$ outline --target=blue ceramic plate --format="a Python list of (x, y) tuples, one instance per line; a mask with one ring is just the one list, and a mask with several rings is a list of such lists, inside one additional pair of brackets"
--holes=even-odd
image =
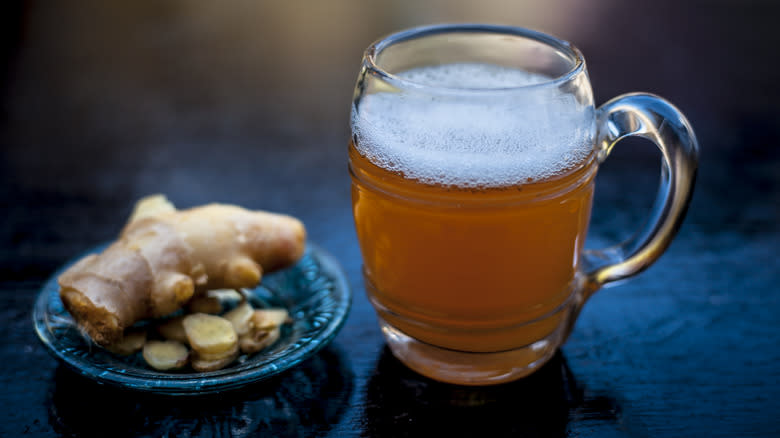
[[(151, 369), (144, 362), (140, 353), (127, 357), (116, 356), (89, 343), (77, 329), (69, 313), (65, 310), (59, 297), (57, 278), (75, 259), (58, 271), (45, 283), (36, 300), (33, 312), (34, 327), (43, 343), (55, 357), (80, 374), (101, 383), (141, 391), (179, 395), (192, 395), (224, 391), (269, 378), (298, 364), (315, 353), (332, 340), (342, 326), (350, 309), (351, 293), (344, 273), (337, 261), (322, 249), (312, 244), (308, 244), (305, 254), (295, 266), (263, 276), (262, 285), (247, 291), (249, 299), (256, 307), (286, 307), (294, 322), (283, 326), (281, 337), (275, 344), (254, 355), (243, 355), (231, 365), (218, 371), (204, 372), (185, 371), (165, 373)], [(108, 245), (102, 245), (89, 252), (99, 252)]]

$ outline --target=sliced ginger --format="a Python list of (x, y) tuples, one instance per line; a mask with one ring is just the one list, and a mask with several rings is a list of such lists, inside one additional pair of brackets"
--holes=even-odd
[(154, 340), (146, 342), (143, 348), (143, 356), (145, 360), (152, 368), (163, 371), (178, 369), (182, 368), (187, 364), (189, 356), (189, 352), (184, 344), (174, 341), (163, 341)]
[(239, 346), (242, 352), (248, 354), (254, 354), (268, 347), (274, 343), (279, 339), (281, 332), (280, 327), (275, 327), (269, 330), (253, 330), (249, 333), (244, 335), (239, 338)]
[(245, 301), (245, 297), (242, 292), (236, 289), (215, 289), (207, 291), (207, 296), (217, 298), (221, 303), (234, 304)]
[(282, 308), (266, 308), (262, 309), (258, 309), (254, 311), (250, 321), (251, 326), (257, 329), (266, 329), (266, 330), (281, 326), (284, 323), (289, 321), (289, 314), (287, 310)]
[(239, 350), (238, 341), (234, 346), (227, 350), (217, 353), (204, 353), (193, 350), (192, 354), (194, 358), (206, 361), (213, 361), (237, 355)]
[(111, 346), (108, 350), (113, 353), (124, 356), (129, 356), (141, 350), (144, 346), (146, 342), (147, 336), (146, 330), (140, 329), (129, 329), (125, 334), (121, 341)]
[(186, 316), (183, 320), (183, 326), (191, 348), (200, 354), (218, 355), (232, 350), (237, 345), (238, 339), (236, 332), (231, 322), (220, 316), (197, 313)]
[(191, 364), (194, 370), (201, 372), (213, 371), (221, 369), (232, 363), (238, 356), (238, 348), (233, 353), (217, 359), (206, 359), (198, 357), (194, 357)]
[(238, 337), (232, 324), (229, 320), (219, 316), (198, 313), (184, 317), (183, 325), (193, 352), (192, 368), (198, 371), (211, 371), (223, 368), (234, 361), (238, 356), (239, 352), (238, 345)]
[[(290, 321), (289, 313), (283, 308), (254, 309), (249, 302), (245, 301), (222, 316), (198, 313), (174, 317), (167, 320), (157, 326), (157, 331), (169, 341), (149, 341), (144, 348), (144, 357), (149, 365), (158, 370), (181, 368), (187, 362), (174, 366), (164, 360), (170, 356), (181, 358), (181, 354), (156, 354), (163, 348), (156, 343), (179, 345), (189, 352), (188, 357), (190, 364), (195, 371), (201, 372), (218, 370), (234, 362), (240, 353), (254, 354), (272, 345), (281, 337), (281, 325)], [(186, 345), (191, 346), (191, 351), (187, 350)]]
[(218, 297), (207, 295), (202, 295), (193, 298), (187, 305), (187, 308), (190, 313), (203, 313), (217, 315), (222, 313), (224, 309), (220, 299)]
[(289, 314), (286, 309), (278, 308), (261, 309), (253, 310), (248, 322), (248, 330), (239, 337), (239, 347), (243, 353), (252, 354), (268, 347), (274, 343), (279, 339), (281, 333), (280, 326), (289, 321)]
[(184, 316), (179, 316), (168, 319), (157, 325), (157, 332), (165, 339), (179, 342), (185, 344), (189, 343), (183, 324)]
[[(277, 308), (254, 309), (248, 301), (244, 301), (236, 307), (220, 316), (200, 313), (179, 316), (165, 320), (156, 327), (158, 333), (168, 340), (190, 347), (189, 362), (194, 370), (201, 372), (218, 370), (232, 363), (240, 353), (254, 354), (274, 344), (280, 337), (282, 324), (290, 321), (287, 309)], [(154, 368), (160, 369), (159, 360), (157, 364), (148, 363)], [(144, 358), (148, 355), (145, 349)]]
[(247, 302), (245, 302), (223, 315), (226, 319), (230, 321), (236, 331), (237, 335), (241, 336), (247, 333), (251, 329), (250, 321), (254, 314), (254, 308)]

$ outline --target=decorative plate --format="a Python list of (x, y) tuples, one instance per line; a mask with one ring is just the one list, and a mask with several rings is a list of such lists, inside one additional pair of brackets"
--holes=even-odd
[[(148, 367), (139, 353), (126, 357), (114, 355), (92, 344), (79, 330), (60, 300), (57, 277), (78, 259), (71, 260), (47, 280), (38, 295), (33, 310), (33, 321), (36, 332), (43, 343), (54, 356), (76, 372), (101, 384), (107, 384), (134, 390), (175, 395), (193, 395), (224, 391), (272, 377), (296, 365), (313, 355), (333, 339), (344, 323), (351, 307), (351, 293), (345, 274), (337, 261), (318, 246), (308, 243), (304, 256), (292, 267), (265, 275), (259, 287), (244, 290), (250, 302), (256, 307), (285, 307), (294, 322), (283, 325), (280, 339), (269, 347), (253, 355), (242, 355), (231, 365), (221, 370), (209, 372), (197, 372), (187, 369), (177, 372), (160, 372)], [(100, 252), (108, 245), (104, 244), (93, 249), (87, 253)]]

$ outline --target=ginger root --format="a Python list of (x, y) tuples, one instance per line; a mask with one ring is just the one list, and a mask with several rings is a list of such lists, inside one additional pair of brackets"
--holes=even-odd
[(233, 205), (213, 204), (186, 210), (176, 210), (158, 199), (152, 203), (158, 207), (133, 216), (116, 241), (100, 254), (86, 256), (59, 276), (60, 296), (66, 308), (76, 321), (97, 344), (108, 347), (121, 341), (125, 330), (140, 320), (164, 316), (181, 308), (194, 296), (211, 289), (255, 287), (259, 282), (263, 273), (286, 267), (297, 261), (303, 255), (305, 235), (304, 225), (293, 217), (260, 211), (250, 211)]

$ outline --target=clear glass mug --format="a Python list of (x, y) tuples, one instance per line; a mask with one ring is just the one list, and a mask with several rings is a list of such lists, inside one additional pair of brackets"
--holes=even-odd
[[(445, 382), (469, 385), (495, 384), (527, 376), (547, 361), (567, 337), (585, 300), (603, 285), (635, 275), (653, 263), (669, 245), (685, 214), (695, 181), (698, 146), (689, 122), (673, 105), (650, 94), (625, 94), (596, 109), (583, 55), (570, 43), (523, 28), (458, 23), (417, 28), (396, 33), (371, 45), (365, 52), (352, 103), (349, 166), (352, 178), (353, 213), (362, 255), (367, 294), (377, 313), (381, 328), (392, 353), (409, 367), (426, 376)], [(596, 170), (617, 142), (628, 135), (651, 139), (661, 151), (663, 165), (659, 193), (648, 222), (630, 240), (600, 251), (586, 251), (583, 247), (589, 222)]]

